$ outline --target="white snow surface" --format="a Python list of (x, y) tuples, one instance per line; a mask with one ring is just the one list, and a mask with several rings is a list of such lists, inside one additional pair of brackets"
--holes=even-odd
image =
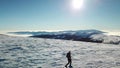
[(48, 39), (36, 38), (18, 37), (13, 37), (4, 35), (0, 35), (0, 68), (63, 68), (67, 62), (66, 56), (65, 56), (68, 51), (70, 50), (72, 54), (72, 64), (73, 68), (120, 68), (120, 45), (107, 44), (97, 43), (84, 42), (78, 41), (64, 40)]

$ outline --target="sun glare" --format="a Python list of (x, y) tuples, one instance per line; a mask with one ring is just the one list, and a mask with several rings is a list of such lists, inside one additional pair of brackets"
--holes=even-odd
[(83, 4), (83, 0), (72, 0), (72, 8), (77, 10), (82, 8)]

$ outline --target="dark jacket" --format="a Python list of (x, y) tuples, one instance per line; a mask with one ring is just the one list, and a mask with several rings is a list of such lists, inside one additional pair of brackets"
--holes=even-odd
[(71, 53), (69, 51), (66, 56), (68, 59), (71, 59)]

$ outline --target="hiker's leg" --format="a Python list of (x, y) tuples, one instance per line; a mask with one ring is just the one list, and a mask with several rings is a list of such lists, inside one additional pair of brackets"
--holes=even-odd
[(70, 65), (71, 67), (72, 65), (72, 60), (69, 61)]
[(67, 68), (67, 67), (69, 63), (69, 62), (64, 66)]
[(70, 66), (72, 66), (72, 63), (70, 61)]

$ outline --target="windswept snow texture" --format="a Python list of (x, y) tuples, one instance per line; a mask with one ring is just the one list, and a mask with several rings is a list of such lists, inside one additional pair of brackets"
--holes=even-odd
[(0, 35), (0, 68), (63, 68), (66, 63), (67, 63), (67, 60), (65, 56), (68, 51), (71, 50), (72, 54), (72, 62), (73, 68), (120, 68), (120, 45), (105, 44), (99, 43), (82, 42), (78, 41), (62, 40), (50, 39), (34, 38), (16, 37), (12, 37), (4, 35)]
[(98, 30), (79, 30), (75, 31), (66, 31), (52, 32), (11, 32), (9, 33), (22, 34), (29, 34), (34, 35), (30, 37), (44, 38), (59, 39), (71, 40), (80, 41), (94, 42), (101, 43), (116, 44), (120, 44), (120, 36), (105, 35), (104, 33), (106, 33)]

